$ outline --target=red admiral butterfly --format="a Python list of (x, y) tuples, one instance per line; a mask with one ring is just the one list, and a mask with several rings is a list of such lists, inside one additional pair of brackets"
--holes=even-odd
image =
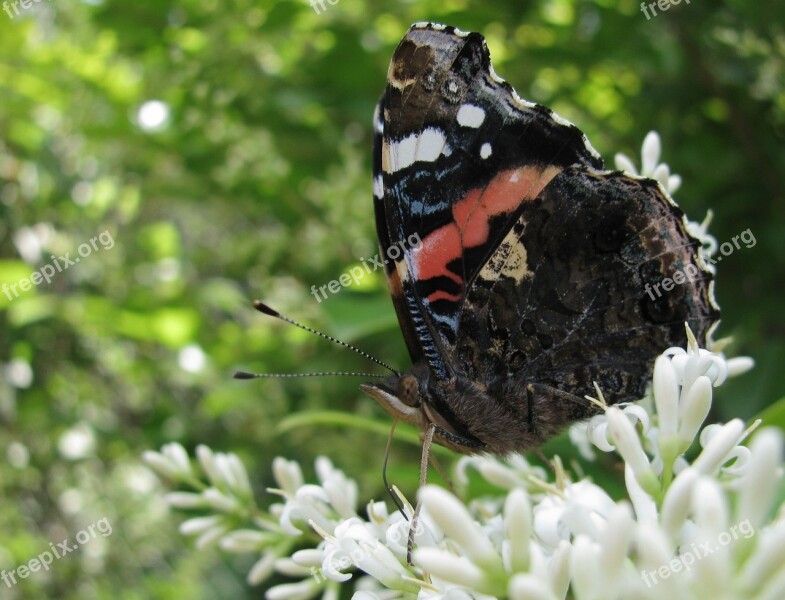
[[(640, 399), (649, 380), (654, 357), (668, 347), (685, 344), (685, 321), (703, 343), (719, 317), (711, 277), (699, 256), (699, 242), (688, 233), (684, 214), (656, 181), (604, 170), (602, 160), (579, 129), (544, 106), (522, 100), (512, 87), (494, 73), (484, 37), (448, 26), (426, 23), (413, 25), (394, 53), (389, 69), (386, 90), (376, 110), (373, 187), (377, 230), (382, 252), (417, 233), (423, 242), (386, 266), (389, 288), (413, 364), (411, 372), (360, 386), (394, 416), (417, 426), (435, 441), (462, 453), (523, 451), (538, 446), (566, 424), (589, 417), (599, 410), (584, 398), (597, 382), (609, 404)], [(643, 290), (691, 264), (702, 275), (654, 299)]]

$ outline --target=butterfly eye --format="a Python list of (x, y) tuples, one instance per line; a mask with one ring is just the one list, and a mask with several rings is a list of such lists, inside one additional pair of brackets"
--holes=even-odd
[(408, 406), (415, 407), (420, 406), (420, 401), (419, 384), (415, 376), (407, 375), (399, 379), (397, 394), (399, 400)]

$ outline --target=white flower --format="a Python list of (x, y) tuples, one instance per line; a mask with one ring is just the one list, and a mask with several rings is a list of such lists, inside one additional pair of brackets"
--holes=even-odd
[(533, 525), (535, 533), (543, 545), (550, 550), (555, 549), (562, 540), (569, 541), (581, 533), (597, 539), (614, 505), (613, 499), (601, 488), (587, 480), (582, 480), (575, 483), (568, 483), (560, 494), (547, 494), (533, 508), (534, 521)]
[(642, 166), (639, 173), (632, 160), (622, 153), (616, 153), (615, 158), (616, 168), (634, 175), (650, 177), (660, 182), (665, 190), (670, 194), (674, 194), (680, 187), (682, 180), (679, 175), (671, 175), (669, 166), (665, 163), (659, 163), (661, 152), (661, 143), (659, 135), (656, 131), (650, 131), (644, 139), (641, 150), (641, 162)]
[[(336, 528), (334, 537), (330, 536), (325, 541), (323, 570), (327, 577), (336, 581), (346, 581), (349, 577), (342, 571), (352, 566), (359, 568), (385, 585), (394, 589), (400, 589), (403, 578), (409, 574), (391, 550), (381, 543), (371, 528), (359, 518), (353, 517), (342, 523)], [(412, 589), (412, 585), (402, 586)]]
[(172, 442), (163, 446), (160, 453), (151, 451), (145, 451), (142, 456), (144, 461), (154, 470), (158, 473), (174, 480), (186, 480), (193, 477), (193, 474), (187, 453), (181, 444)]

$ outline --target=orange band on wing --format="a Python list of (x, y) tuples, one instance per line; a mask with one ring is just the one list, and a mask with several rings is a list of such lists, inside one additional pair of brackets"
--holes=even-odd
[[(412, 255), (416, 276), (421, 281), (442, 276), (462, 284), (462, 278), (447, 268), (449, 263), (460, 258), (465, 248), (471, 248), (487, 243), (490, 234), (489, 227), (491, 218), (504, 213), (512, 213), (522, 202), (533, 200), (562, 168), (554, 166), (544, 168), (525, 166), (500, 172), (485, 188), (471, 189), (465, 197), (454, 204), (452, 210), (454, 221), (433, 231), (424, 238), (421, 245), (413, 250)], [(456, 301), (461, 298), (445, 292), (435, 292), (428, 296), (429, 301), (444, 299)]]

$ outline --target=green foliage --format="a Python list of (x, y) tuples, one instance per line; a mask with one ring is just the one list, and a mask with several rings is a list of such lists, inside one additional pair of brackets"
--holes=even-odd
[[(322, 452), (360, 482), (364, 498), (383, 497), (380, 468), (386, 437), (374, 429), (346, 429), (315, 419), (280, 435), (276, 424), (305, 411), (337, 410), (387, 425), (387, 415), (357, 391), (357, 379), (234, 381), (230, 373), (238, 368), (267, 372), (372, 370), (364, 359), (255, 312), (250, 301), (257, 296), (296, 319), (359, 345), (400, 368), (408, 359), (380, 273), (317, 303), (309, 288), (325, 284), (376, 251), (370, 184), (371, 117), (393, 49), (412, 21), (435, 20), (486, 33), (497, 70), (528, 99), (547, 104), (580, 126), (610, 163), (618, 150), (634, 157), (647, 130), (660, 131), (666, 162), (685, 179), (677, 199), (695, 221), (714, 208), (713, 232), (721, 244), (750, 227), (758, 244), (735, 252), (720, 264), (717, 291), (724, 313), (721, 335), (734, 335), (733, 354), (750, 354), (759, 367), (724, 387), (718, 399), (719, 420), (753, 416), (783, 394), (778, 371), (785, 356), (780, 288), (783, 269), (785, 138), (785, 39), (782, 4), (735, 0), (683, 3), (647, 21), (634, 0), (433, 1), (389, 3), (341, 0), (319, 14), (304, 1), (63, 2), (36, 2), (12, 18), (0, 11), (0, 285), (16, 283), (68, 253), (107, 230), (115, 241), (17, 296), (0, 293), (0, 449), (0, 490), (6, 506), (0, 518), (0, 569), (12, 569), (104, 516), (114, 529), (101, 548), (88, 545), (8, 589), (0, 582), (0, 598), (80, 598), (259, 597), (242, 579), (248, 568), (220, 555), (191, 553), (160, 501), (160, 490), (138, 457), (175, 439), (191, 451), (198, 443), (238, 454), (251, 471), (252, 483), (270, 481), (270, 459), (281, 454), (309, 465)], [(393, 450), (390, 473), (412, 497), (419, 457), (417, 447), (401, 442)], [(160, 127), (144, 129), (138, 120), (140, 108), (153, 99), (166, 103), (169, 117)]]

